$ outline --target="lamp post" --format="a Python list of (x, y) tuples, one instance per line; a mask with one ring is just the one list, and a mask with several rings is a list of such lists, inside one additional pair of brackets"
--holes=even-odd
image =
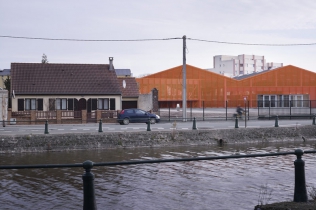
[(246, 104), (247, 100), (245, 96), (244, 99), (245, 110), (244, 108), (245, 115), (244, 117), (245, 119), (245, 129), (247, 127), (246, 122), (247, 120), (246, 115), (247, 117), (246, 108)]

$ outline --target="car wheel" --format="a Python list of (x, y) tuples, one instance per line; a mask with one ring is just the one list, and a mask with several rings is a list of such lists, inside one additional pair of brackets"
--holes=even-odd
[(151, 118), (150, 121), (151, 124), (155, 124), (156, 123), (156, 119), (155, 118)]
[(123, 121), (124, 126), (125, 125), (128, 125), (129, 123), (129, 119), (127, 118), (126, 117)]

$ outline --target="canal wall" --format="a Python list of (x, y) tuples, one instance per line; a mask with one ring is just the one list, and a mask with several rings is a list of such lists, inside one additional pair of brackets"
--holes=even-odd
[(231, 144), (248, 143), (255, 143), (285, 141), (312, 141), (316, 140), (316, 125), (309, 126), (289, 127), (254, 128), (223, 129), (215, 130), (186, 130), (154, 131), (130, 132), (112, 132), (80, 133), (58, 134), (7, 135), (0, 135), (0, 153), (44, 152), (49, 151), (86, 150), (119, 148), (140, 147), (157, 147), (201, 145)]

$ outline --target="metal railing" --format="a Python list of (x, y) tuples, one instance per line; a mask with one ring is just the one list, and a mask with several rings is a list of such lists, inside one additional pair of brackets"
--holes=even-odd
[(316, 150), (304, 151), (300, 149), (297, 149), (293, 152), (284, 152), (276, 153), (256, 154), (240, 155), (220, 156), (202, 157), (190, 158), (166, 159), (136, 161), (113, 162), (95, 163), (89, 160), (79, 164), (56, 164), (34, 165), (4, 165), (0, 166), (0, 170), (7, 169), (22, 169), (45, 168), (63, 168), (82, 167), (85, 169), (85, 173), (82, 175), (83, 183), (83, 210), (93, 210), (97, 209), (96, 202), (94, 187), (94, 174), (90, 172), (94, 166), (112, 166), (127, 165), (150, 164), (156, 163), (177, 162), (209, 160), (232, 159), (243, 158), (266, 157), (273, 156), (296, 155), (297, 158), (294, 162), (295, 173), (294, 194), (293, 202), (307, 202), (308, 200), (305, 177), (305, 163), (302, 159), (303, 153), (307, 154), (316, 153)]
[(157, 113), (162, 117), (162, 120), (175, 121), (175, 120), (192, 121), (193, 119), (206, 121), (211, 120), (226, 120), (233, 119), (236, 112), (236, 108), (239, 104), (241, 108), (247, 111), (247, 119), (262, 119), (264, 118), (269, 119), (272, 117), (277, 116), (280, 118), (299, 118), (312, 119), (313, 116), (316, 115), (316, 100), (295, 100), (289, 101), (287, 106), (282, 105), (282, 107), (269, 101), (251, 100), (241, 101), (202, 101), (201, 108), (196, 108), (195, 102), (191, 101), (187, 101), (187, 119), (183, 119), (182, 109), (181, 103), (178, 109), (176, 102), (165, 102), (168, 108), (159, 108)]

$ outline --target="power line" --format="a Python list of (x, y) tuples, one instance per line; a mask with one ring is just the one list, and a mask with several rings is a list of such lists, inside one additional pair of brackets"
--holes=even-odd
[(119, 40), (113, 39), (109, 40), (103, 39), (105, 40), (100, 39), (102, 40), (83, 39), (66, 39), (48, 38), (32, 37), (28, 37), (10, 36), (4, 36), (0, 35), (1, 38), (5, 38), (22, 39), (40, 40), (49, 41), (70, 41), (87, 42), (120, 42), (145, 41), (164, 41), (168, 40), (183, 39), (181, 38), (171, 38), (153, 39), (133, 39)]
[[(67, 41), (88, 42), (130, 42), (151, 41), (166, 41), (170, 40), (183, 39), (180, 37), (169, 38), (153, 39), (71, 39), (59, 38), (61, 39), (55, 38), (50, 38), (32, 37), (12, 36), (0, 35), (0, 38), (24, 39), (34, 40), (55, 41)], [(273, 44), (255, 43), (251, 43), (231, 42), (218, 41), (210, 40), (197, 39), (191, 38), (186, 38), (189, 40), (196, 41), (213, 43), (220, 44), (240, 45), (267, 46), (301, 46), (316, 45), (316, 43), (307, 43), (287, 44)]]
[(218, 41), (204, 40), (200, 39), (186, 38), (189, 40), (205, 42), (208, 42), (220, 44), (224, 44), (239, 45), (248, 45), (265, 46), (297, 46), (312, 45), (316, 45), (316, 43), (306, 43), (290, 44), (268, 44), (252, 43), (245, 43), (229, 42)]

